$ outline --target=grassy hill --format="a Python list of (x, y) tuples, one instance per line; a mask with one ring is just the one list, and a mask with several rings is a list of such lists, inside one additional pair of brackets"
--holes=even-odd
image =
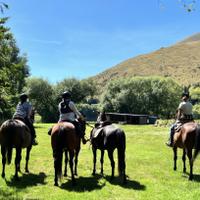
[(200, 82), (199, 76), (200, 74), (200, 32), (172, 46), (164, 48), (164, 46), (158, 50), (151, 53), (146, 54), (142, 55), (126, 60), (111, 68), (91, 78), (101, 85), (109, 80), (114, 79), (121, 77), (146, 76), (159, 76), (170, 77), (172, 78), (182, 85), (188, 86), (188, 85)]

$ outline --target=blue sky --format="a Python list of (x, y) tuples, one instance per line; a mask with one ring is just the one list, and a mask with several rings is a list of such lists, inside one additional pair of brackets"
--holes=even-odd
[(196, 10), (190, 13), (185, 10), (179, 0), (4, 0), (11, 8), (4, 14), (10, 17), (9, 22), (7, 23), (15, 37), (22, 54), (27, 54), (31, 75), (48, 79), (51, 83), (55, 83), (64, 79), (74, 77), (79, 79), (83, 79), (97, 74), (129, 58), (156, 50), (164, 46), (169, 46), (187, 37), (200, 31), (200, 5), (199, 0), (197, 0)]

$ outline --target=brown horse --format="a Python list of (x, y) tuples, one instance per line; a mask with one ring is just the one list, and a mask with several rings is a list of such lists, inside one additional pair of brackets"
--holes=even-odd
[(126, 139), (124, 131), (119, 128), (118, 128), (111, 124), (112, 125), (107, 125), (101, 128), (93, 128), (91, 132), (91, 136), (90, 137), (92, 146), (93, 154), (93, 173), (91, 174), (95, 175), (96, 171), (96, 153), (97, 149), (101, 150), (101, 157), (100, 161), (101, 165), (101, 174), (103, 174), (104, 151), (104, 150), (108, 150), (108, 155), (110, 160), (112, 169), (111, 176), (111, 180), (114, 178), (115, 162), (114, 163), (113, 153), (116, 148), (117, 148), (118, 152), (118, 168), (119, 174), (123, 179), (123, 183), (126, 183), (125, 164), (125, 157)]
[(52, 127), (51, 134), (51, 144), (53, 152), (54, 162), (54, 168), (55, 172), (54, 185), (58, 187), (58, 178), (60, 178), (62, 173), (62, 164), (63, 150), (64, 152), (64, 149), (67, 154), (67, 150), (69, 154), (69, 162), (71, 174), (72, 184), (75, 184), (75, 179), (74, 175), (78, 172), (75, 165), (75, 174), (74, 171), (74, 157), (76, 154), (76, 160), (75, 162), (77, 166), (78, 158), (78, 153), (80, 149), (80, 138), (76, 133), (75, 128), (73, 124), (69, 122), (61, 122), (56, 124)]
[[(186, 170), (186, 162), (185, 164), (186, 158), (186, 153), (189, 160), (190, 169), (189, 180), (192, 180), (193, 178), (193, 163), (200, 149), (200, 129), (199, 125), (192, 121), (193, 122), (188, 122), (182, 125), (180, 131), (176, 132), (174, 136), (173, 153), (174, 151), (174, 170), (178, 169), (177, 168), (176, 162), (177, 160), (177, 148), (182, 148), (183, 150), (182, 160), (183, 162), (183, 171), (185, 174)], [(192, 154), (192, 150), (195, 149), (193, 156)]]
[(7, 160), (7, 164), (11, 164), (12, 154), (12, 149), (14, 148), (16, 149), (15, 168), (15, 173), (14, 178), (18, 180), (18, 173), (20, 170), (20, 165), (22, 148), (27, 148), (26, 154), (26, 158), (25, 171), (29, 173), (28, 167), (28, 163), (32, 146), (31, 141), (31, 136), (29, 128), (21, 121), (16, 119), (6, 120), (1, 126), (0, 129), (0, 142), (1, 146), (2, 162), (3, 167), (2, 170), (2, 176), (4, 179), (5, 175), (5, 165)]

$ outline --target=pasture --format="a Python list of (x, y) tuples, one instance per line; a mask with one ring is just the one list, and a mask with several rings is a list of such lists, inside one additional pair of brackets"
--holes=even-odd
[[(105, 154), (104, 165), (104, 178), (100, 174), (100, 152), (97, 153), (97, 175), (93, 177), (92, 172), (93, 163), (92, 158), (92, 152), (90, 144), (82, 145), (79, 157), (77, 185), (72, 187), (70, 177), (63, 177), (62, 182), (59, 187), (54, 187), (54, 172), (52, 152), (50, 144), (50, 136), (46, 133), (52, 124), (35, 124), (39, 145), (32, 148), (29, 165), (30, 175), (24, 172), (25, 159), (24, 158), (25, 152), (23, 152), (21, 166), (20, 181), (13, 180), (14, 170), (14, 162), (15, 152), (13, 152), (12, 164), (10, 166), (6, 165), (6, 179), (0, 178), (0, 199), (38, 199), (59, 200), (64, 199), (77, 200), (81, 199), (94, 200), (98, 200), (102, 199), (109, 200), (145, 200), (174, 199), (178, 200), (195, 199), (199, 199), (200, 193), (200, 157), (198, 157), (194, 164), (194, 181), (188, 181), (188, 174), (182, 174), (182, 151), (178, 150), (178, 156), (177, 171), (173, 172), (173, 157), (172, 150), (165, 145), (168, 135), (168, 128), (156, 127), (149, 125), (132, 125), (123, 125), (119, 126), (126, 132), (126, 171), (128, 178), (126, 185), (122, 185), (120, 180), (117, 176), (117, 156), (115, 151), (115, 161), (116, 163), (115, 178), (112, 182), (110, 181), (111, 169), (107, 153)], [(89, 137), (90, 129), (91, 128), (87, 127), (87, 137)], [(190, 168), (187, 161), (187, 173)], [(0, 165), (0, 171), (3, 165)]]

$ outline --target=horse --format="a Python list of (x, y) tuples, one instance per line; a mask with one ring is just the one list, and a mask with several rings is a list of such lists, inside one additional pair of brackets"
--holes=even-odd
[(14, 177), (17, 181), (19, 178), (17, 173), (21, 171), (20, 169), (20, 165), (22, 148), (26, 148), (26, 157), (25, 172), (29, 173), (28, 164), (28, 160), (29, 162), (31, 147), (32, 149), (31, 136), (30, 129), (25, 124), (25, 123), (17, 119), (11, 119), (6, 121), (1, 125), (0, 130), (0, 142), (1, 146), (2, 162), (3, 167), (2, 170), (2, 175), (1, 173), (2, 178), (5, 178), (5, 163), (10, 164), (12, 159), (12, 149), (14, 148), (16, 149), (15, 168), (15, 173)]
[[(186, 158), (186, 153), (189, 160), (190, 170), (189, 176), (189, 180), (193, 180), (193, 164), (199, 152), (200, 148), (200, 126), (196, 123), (193, 121), (191, 121), (183, 124), (179, 131), (176, 132), (174, 136), (173, 148), (174, 156), (174, 170), (178, 169), (177, 168), (177, 163), (176, 165), (177, 157), (177, 148), (182, 148), (183, 150), (182, 160), (183, 162), (183, 173), (186, 173), (186, 162), (185, 164)], [(192, 153), (193, 149), (195, 149), (193, 155)]]
[(126, 183), (126, 179), (125, 168), (126, 168), (125, 161), (125, 157), (126, 139), (124, 131), (119, 128), (114, 126), (115, 125), (109, 124), (111, 125), (106, 125), (100, 128), (96, 127), (94, 127), (91, 131), (90, 138), (92, 147), (93, 155), (93, 171), (92, 175), (96, 175), (96, 152), (98, 148), (101, 152), (101, 156), (100, 160), (101, 166), (101, 173), (103, 176), (103, 170), (104, 154), (104, 150), (107, 150), (108, 154), (111, 164), (112, 171), (111, 172), (111, 181), (114, 177), (115, 163), (113, 156), (113, 152), (117, 147), (118, 153), (118, 168), (119, 176), (122, 176), (123, 180), (123, 183)]
[[(76, 132), (75, 127), (72, 123), (68, 122), (59, 122), (53, 126), (51, 132), (51, 144), (53, 152), (54, 164), (54, 170), (55, 174), (54, 183), (55, 186), (58, 186), (58, 178), (61, 178), (62, 170), (62, 163), (63, 151), (65, 151), (65, 155), (67, 156), (65, 160), (65, 174), (63, 175), (67, 175), (67, 166), (68, 158), (67, 153), (69, 153), (69, 163), (70, 167), (72, 184), (75, 185), (76, 181), (75, 180), (75, 174), (77, 174), (77, 170), (78, 156), (80, 149), (80, 138)], [(75, 170), (74, 167), (74, 158), (75, 160)]]

